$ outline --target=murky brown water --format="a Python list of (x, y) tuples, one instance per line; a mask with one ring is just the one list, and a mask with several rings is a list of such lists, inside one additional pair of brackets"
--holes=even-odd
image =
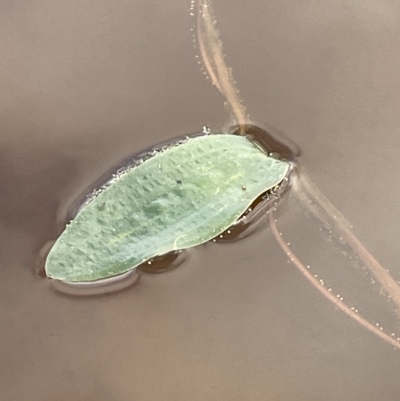
[[(0, 398), (15, 400), (300, 400), (397, 400), (400, 396), (400, 353), (337, 310), (313, 288), (287, 259), (266, 225), (253, 236), (231, 244), (211, 243), (192, 251), (186, 264), (168, 273), (142, 276), (138, 284), (129, 290), (101, 297), (79, 298), (55, 293), (49, 281), (35, 275), (35, 260), (43, 244), (59, 235), (69, 206), (104, 172), (138, 149), (201, 129), (205, 123), (217, 130), (231, 123), (219, 94), (200, 73), (191, 37), (190, 1), (108, 2), (7, 1), (0, 4), (0, 189), (0, 347)], [(399, 72), (400, 6), (394, 1), (296, 2), (292, 0), (269, 2), (254, 0), (245, 3), (233, 0), (216, 2), (215, 9), (227, 57), (252, 120), (277, 126), (303, 148), (301, 163), (321, 190), (354, 225), (354, 232), (394, 277), (400, 278), (398, 238), (400, 234), (398, 221), (400, 190), (396, 182), (398, 173), (400, 77)], [(340, 254), (346, 249), (329, 242), (329, 234), (319, 231), (320, 223), (302, 212), (290, 198), (277, 212), (278, 227), (304, 260), (350, 302), (361, 306), (366, 317), (383, 325), (387, 332), (400, 330), (393, 306), (363, 272)]]

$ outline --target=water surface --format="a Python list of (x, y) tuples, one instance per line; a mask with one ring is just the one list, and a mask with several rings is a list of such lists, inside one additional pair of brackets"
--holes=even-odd
[[(393, 400), (399, 397), (400, 354), (330, 305), (295, 269), (275, 241), (267, 225), (254, 235), (236, 243), (210, 243), (193, 251), (185, 264), (165, 274), (146, 275), (131, 289), (102, 297), (80, 298), (54, 292), (50, 282), (36, 274), (35, 262), (41, 246), (61, 233), (69, 207), (97, 178), (130, 154), (157, 143), (200, 130), (206, 124), (217, 130), (231, 123), (221, 97), (200, 72), (190, 30), (194, 24), (187, 1), (113, 2), (53, 2), (42, 0), (36, 3), (7, 1), (0, 6), (1, 93), (0, 146), (0, 309), (1, 340), (0, 389), (1, 398), (24, 400), (244, 400)], [(400, 235), (398, 223), (400, 191), (396, 184), (399, 146), (399, 6), (395, 1), (337, 2), (252, 1), (245, 3), (230, 0), (214, 4), (227, 57), (252, 120), (277, 126), (303, 148), (302, 164), (325, 195), (353, 223), (355, 233), (380, 262), (400, 280), (398, 239)], [(320, 224), (306, 215), (289, 199), (276, 214), (280, 229), (306, 262), (339, 292), (346, 292), (353, 302), (361, 304), (370, 319), (394, 330), (400, 326), (387, 299), (340, 253), (344, 250), (325, 241), (330, 233), (319, 233)], [(336, 274), (335, 269), (345, 269), (348, 274)]]

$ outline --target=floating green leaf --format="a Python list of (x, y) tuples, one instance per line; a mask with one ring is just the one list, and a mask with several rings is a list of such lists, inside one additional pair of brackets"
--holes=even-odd
[(68, 281), (90, 281), (114, 276), (125, 272), (153, 257), (177, 250), (192, 247), (212, 239), (230, 227), (246, 210), (259, 195), (280, 183), (288, 172), (289, 164), (270, 157), (246, 137), (226, 134), (204, 136), (188, 139), (185, 143), (171, 147), (147, 160), (142, 164), (132, 169), (101, 193), (79, 213), (66, 228), (49, 253), (45, 268), (48, 277)]

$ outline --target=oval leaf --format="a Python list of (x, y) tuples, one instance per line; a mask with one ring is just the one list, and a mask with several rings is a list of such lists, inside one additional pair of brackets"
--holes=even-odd
[(193, 137), (183, 144), (171, 147), (130, 170), (86, 206), (66, 228), (49, 253), (45, 267), (47, 276), (64, 281), (91, 281), (121, 274), (156, 256), (165, 254), (171, 251), (192, 247), (210, 240), (229, 228), (246, 210), (259, 195), (280, 183), (289, 170), (289, 164), (269, 156), (246, 137), (227, 134)]

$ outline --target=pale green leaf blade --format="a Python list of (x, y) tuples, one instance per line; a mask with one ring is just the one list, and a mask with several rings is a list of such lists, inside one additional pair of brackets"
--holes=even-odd
[(125, 272), (151, 258), (175, 250), (189, 248), (210, 240), (230, 227), (246, 210), (259, 195), (281, 182), (289, 170), (289, 164), (270, 157), (246, 137), (226, 134), (194, 137), (180, 145), (174, 146), (147, 160), (127, 173), (105, 190), (82, 210), (66, 228), (51, 250), (46, 261), (46, 274), (52, 278), (68, 281), (90, 281), (114, 276)]

